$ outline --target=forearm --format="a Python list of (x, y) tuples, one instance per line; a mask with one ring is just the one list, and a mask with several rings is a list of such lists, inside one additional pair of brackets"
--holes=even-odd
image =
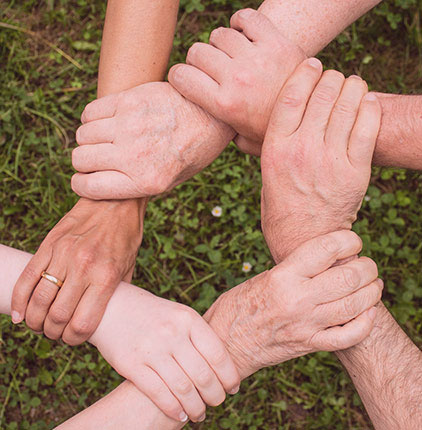
[(358, 391), (375, 428), (381, 430), (414, 429), (420, 428), (422, 421), (422, 353), (408, 337), (399, 326), (383, 304), (379, 304), (378, 308), (376, 325), (369, 337), (358, 345), (348, 350), (338, 352), (337, 356), (346, 368)]
[[(315, 55), (333, 40), (344, 29), (379, 3), (382, 0), (354, 0), (348, 1), (334, 0), (265, 0), (259, 10), (270, 18), (284, 36), (296, 44), (309, 56)], [(375, 153), (374, 162), (378, 165), (418, 169), (422, 169), (422, 146), (421, 142), (422, 128), (422, 96), (407, 96), (384, 94), (378, 94), (383, 110), (383, 121)]]
[(100, 63), (98, 89), (98, 96), (101, 97), (128, 89), (144, 83), (163, 80), (171, 51), (175, 29), (179, 0), (156, 0), (152, 2), (145, 0), (108, 0), (106, 19), (103, 35)]
[(347, 27), (379, 3), (381, 0), (272, 0), (265, 0), (258, 10), (267, 16), (279, 29), (283, 36), (287, 38), (297, 45), (309, 56), (315, 55), (327, 45), (341, 32)]
[[(422, 419), (422, 410), (421, 406), (422, 396), (422, 354), (407, 336), (381, 302), (379, 303), (374, 328), (369, 336), (361, 343), (349, 349), (336, 353), (339, 358), (349, 373), (358, 391), (372, 421), (377, 429), (385, 430), (408, 429), (418, 429)], [(297, 244), (302, 243), (320, 234), (320, 232), (303, 231)], [(280, 255), (285, 255), (285, 244), (292, 241), (284, 239), (278, 241)]]
[(382, 166), (390, 166), (406, 168), (418, 170), (422, 168), (422, 96), (401, 95), (397, 95), (377, 93), (378, 98), (380, 99), (383, 111), (382, 125), (377, 143), (374, 160), (375, 164)]

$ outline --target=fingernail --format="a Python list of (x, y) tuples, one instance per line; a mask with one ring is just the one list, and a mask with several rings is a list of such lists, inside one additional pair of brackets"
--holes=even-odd
[(317, 58), (311, 58), (306, 61), (308, 61), (308, 65), (316, 69), (320, 69), (320, 68), (322, 64)]
[(240, 388), (240, 386), (238, 386), (229, 391), (227, 392), (231, 395), (234, 395), (238, 393)]
[(239, 16), (246, 19), (251, 17), (254, 12), (253, 10), (249, 9), (244, 9), (239, 12)]
[(16, 311), (12, 311), (11, 315), (12, 317), (12, 322), (15, 324), (19, 324), (23, 320), (20, 314)]
[(373, 93), (368, 93), (365, 97), (364, 99), (367, 101), (375, 101), (377, 100), (377, 96)]
[(180, 421), (182, 422), (186, 422), (188, 421), (188, 417), (183, 411), (179, 416)]
[(351, 75), (349, 78), (360, 80), (362, 80), (362, 78), (360, 76), (356, 75)]
[(206, 416), (205, 412), (198, 420), (198, 422), (201, 422), (205, 420)]
[(377, 279), (377, 281), (381, 288), (384, 288), (384, 283), (382, 279)]
[(372, 308), (368, 311), (368, 316), (369, 314), (370, 319), (375, 319), (375, 317), (377, 313), (377, 309), (374, 307)]

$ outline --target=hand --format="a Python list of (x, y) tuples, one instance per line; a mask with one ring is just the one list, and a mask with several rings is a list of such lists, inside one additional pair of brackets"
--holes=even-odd
[(186, 100), (168, 83), (151, 83), (136, 87), (130, 90), (96, 100), (87, 106), (82, 116), (84, 124), (78, 129), (76, 137), (80, 146), (73, 151), (73, 164), (78, 173), (72, 177), (72, 188), (78, 195), (92, 199), (120, 199), (150, 196), (160, 194), (167, 191), (191, 177), (214, 161), (234, 136), (233, 130), (213, 118), (197, 106)]
[(247, 152), (260, 153), (260, 149), (277, 96), (285, 81), (295, 69), (297, 65), (306, 58), (304, 52), (282, 36), (277, 29), (266, 16), (252, 9), (246, 9), (236, 13), (231, 20), (231, 28), (218, 28), (211, 33), (210, 44), (196, 43), (190, 49), (187, 56), (187, 65), (180, 64), (173, 67), (169, 74), (169, 82), (183, 95), (235, 129), (242, 137), (239, 141), (241, 149)]
[(272, 115), (263, 146), (261, 162), (263, 186), (262, 191), (262, 227), (267, 243), (276, 262), (280, 261), (305, 240), (336, 230), (350, 229), (360, 208), (370, 180), (372, 159), (381, 119), (381, 107), (375, 96), (367, 93), (367, 84), (356, 75), (346, 79), (341, 73), (331, 70), (322, 74), (322, 64), (316, 59), (309, 59), (302, 63), (281, 91)]
[(187, 421), (187, 415), (194, 421), (202, 421), (205, 417), (205, 403), (215, 407), (225, 400), (225, 392), (237, 392), (240, 382), (239, 375), (224, 345), (202, 317), (189, 307), (159, 298), (141, 289), (122, 283), (111, 300), (100, 326), (90, 341), (96, 346), (107, 361), (123, 376), (131, 381), (145, 394), (167, 415), (177, 421)]
[[(130, 282), (134, 267), (136, 255), (142, 239), (143, 217), (143, 203), (136, 201), (114, 202), (97, 202), (81, 199), (75, 206), (53, 229), (47, 236), (20, 276), (13, 291), (12, 304), (12, 318), (15, 323), (20, 323), (25, 317), (28, 327), (38, 332), (44, 331), (47, 337), (55, 339), (62, 337), (65, 342), (71, 345), (82, 343), (90, 337), (100, 322), (108, 302), (118, 284), (123, 279)], [(60, 289), (53, 283), (40, 277), (43, 270), (65, 283)]]
[(280, 363), (312, 352), (342, 350), (353, 346), (367, 337), (372, 329), (376, 313), (374, 306), (381, 298), (383, 286), (382, 281), (377, 278), (377, 267), (373, 261), (365, 257), (353, 260), (341, 266), (331, 267), (336, 260), (348, 258), (359, 253), (362, 245), (361, 241), (355, 233), (348, 231), (339, 231), (322, 236), (305, 243), (271, 271), (265, 272), (223, 294), (214, 304), (204, 317), (217, 334), (222, 339), (240, 372), (242, 379), (262, 368)]

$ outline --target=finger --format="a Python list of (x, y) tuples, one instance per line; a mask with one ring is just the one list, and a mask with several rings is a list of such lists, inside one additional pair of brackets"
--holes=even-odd
[(315, 293), (319, 304), (329, 303), (343, 298), (349, 295), (374, 281), (378, 276), (378, 269), (376, 263), (368, 257), (361, 257), (342, 265), (331, 268), (312, 279), (309, 286)]
[(107, 118), (111, 118), (114, 116), (117, 109), (117, 102), (118, 98), (117, 94), (113, 94), (93, 101), (86, 106), (82, 114), (81, 118), (81, 122), (84, 124), (89, 122)]
[(136, 386), (143, 393), (165, 414), (176, 421), (184, 422), (188, 421), (188, 417), (184, 411), (180, 403), (177, 399), (171, 392), (164, 381), (161, 378), (153, 369), (144, 366), (135, 372), (134, 373), (134, 377), (130, 379)]
[(116, 160), (119, 152), (118, 148), (112, 144), (104, 143), (106, 144), (92, 145), (85, 145), (77, 147), (72, 151), (72, 163), (74, 168), (81, 173), (88, 173), (105, 170), (113, 170), (117, 168)]
[(309, 101), (303, 120), (303, 126), (308, 129), (314, 131), (317, 135), (320, 134), (324, 136), (333, 109), (341, 92), (345, 79), (343, 74), (334, 70), (329, 70), (324, 72)]
[(192, 421), (197, 422), (203, 417), (206, 411), (206, 407), (198, 392), (192, 382), (176, 361), (168, 359), (154, 364), (153, 368), (165, 383), (170, 390), (180, 403), (186, 413)]
[(348, 152), (350, 162), (354, 167), (362, 169), (369, 169), (371, 165), (376, 142), (381, 124), (382, 109), (379, 101), (374, 93), (369, 93), (364, 98), (361, 103), (358, 116), (350, 138)]
[(193, 66), (202, 71), (217, 82), (220, 83), (224, 80), (228, 73), (230, 73), (231, 59), (227, 54), (211, 45), (203, 43), (196, 43), (189, 49), (186, 60), (186, 64)]
[(79, 145), (87, 145), (107, 143), (113, 143), (115, 136), (115, 122), (114, 118), (107, 118), (89, 122), (80, 126), (76, 132), (76, 140)]
[(234, 141), (237, 146), (243, 153), (255, 156), (261, 156), (262, 146), (262, 142), (255, 142), (244, 137), (240, 135), (236, 137)]
[(243, 32), (247, 38), (253, 42), (261, 42), (274, 44), (274, 40), (279, 40), (280, 36), (279, 32), (272, 22), (263, 14), (253, 9), (248, 8), (239, 11), (234, 14), (231, 19), (230, 24), (233, 29)]
[[(317, 310), (320, 316), (319, 321), (323, 324), (327, 324), (327, 327), (342, 325), (347, 323), (375, 305), (380, 301), (382, 296), (383, 284), (381, 280), (377, 280), (342, 299), (334, 302), (318, 306)], [(327, 321), (327, 316), (329, 317)]]
[(211, 45), (217, 48), (225, 53), (232, 58), (240, 54), (242, 54), (253, 48), (253, 46), (249, 40), (240, 32), (230, 28), (220, 27), (211, 32), (209, 42)]
[(198, 324), (194, 326), (191, 331), (191, 339), (192, 343), (196, 349), (207, 362), (216, 375), (223, 386), (225, 391), (231, 394), (235, 393), (239, 390), (240, 382), (240, 377), (237, 369), (234, 364), (223, 343), (208, 324), (204, 322), (204, 324)]
[(375, 320), (377, 311), (375, 307), (372, 308), (363, 313), (352, 321), (342, 327), (332, 327), (317, 333), (314, 338), (312, 343), (316, 350), (321, 351), (334, 351), (346, 349), (356, 345), (366, 338), (371, 333)]
[[(49, 309), (55, 298), (60, 288), (54, 283), (44, 278), (41, 278), (32, 295), (29, 301), (26, 313), (25, 320), (28, 327), (35, 331), (43, 331), (43, 325)], [(51, 261), (46, 270), (48, 274), (52, 275), (62, 282), (64, 282), (66, 278), (66, 262), (62, 255), (54, 253)]]
[(266, 141), (278, 142), (281, 137), (290, 136), (300, 127), (307, 104), (318, 82), (321, 77), (323, 68), (321, 62), (315, 58), (311, 58), (301, 63), (282, 89), (273, 110), (266, 135)]
[(197, 68), (189, 65), (179, 64), (170, 69), (168, 77), (170, 83), (187, 99), (201, 107), (208, 112), (220, 119), (221, 113), (219, 114), (217, 101), (220, 90), (219, 84), (205, 73)]
[(179, 365), (193, 383), (199, 393), (206, 404), (214, 407), (219, 405), (224, 402), (226, 395), (224, 388), (210, 366), (192, 345), (193, 344), (187, 344), (185, 345), (179, 345), (179, 349), (174, 354), (174, 358)]
[(78, 173), (72, 176), (71, 185), (73, 191), (80, 196), (94, 200), (127, 199), (146, 197), (148, 195), (139, 190), (132, 180), (126, 175), (120, 172), (111, 170), (109, 171), (105, 171), (86, 174)]
[(113, 287), (115, 288), (102, 285), (89, 285), (79, 302), (79, 303), (69, 323), (63, 331), (63, 341), (72, 346), (80, 344), (84, 342), (90, 338), (98, 326), (104, 314), (107, 304), (113, 293), (117, 284)]
[(70, 273), (63, 286), (59, 291), (53, 303), (50, 307), (44, 323), (44, 332), (47, 337), (51, 339), (57, 340), (61, 338), (65, 328), (69, 323), (80, 300), (88, 286), (88, 284), (78, 277)]
[(345, 82), (341, 93), (333, 109), (326, 132), (325, 139), (326, 143), (338, 153), (342, 157), (346, 156), (350, 136), (358, 114), (359, 109), (362, 99), (368, 90), (367, 83), (357, 76), (350, 76)]
[(285, 259), (281, 265), (294, 266), (298, 275), (306, 277), (314, 277), (331, 267), (337, 260), (341, 260), (358, 254), (362, 248), (362, 241), (356, 233), (346, 230), (326, 234), (313, 239), (303, 244)]
[(40, 247), (35, 255), (31, 259), (19, 277), (13, 291), (11, 305), (11, 310), (12, 320), (16, 325), (24, 320), (26, 311), (31, 295), (41, 278), (41, 273), (46, 270), (51, 259), (52, 251), (51, 247), (43, 243)]

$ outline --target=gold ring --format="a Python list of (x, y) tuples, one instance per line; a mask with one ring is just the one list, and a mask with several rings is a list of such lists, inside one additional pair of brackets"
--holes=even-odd
[(41, 275), (41, 277), (53, 283), (59, 288), (61, 288), (63, 285), (63, 281), (62, 281), (58, 279), (54, 276), (44, 271), (43, 271)]

